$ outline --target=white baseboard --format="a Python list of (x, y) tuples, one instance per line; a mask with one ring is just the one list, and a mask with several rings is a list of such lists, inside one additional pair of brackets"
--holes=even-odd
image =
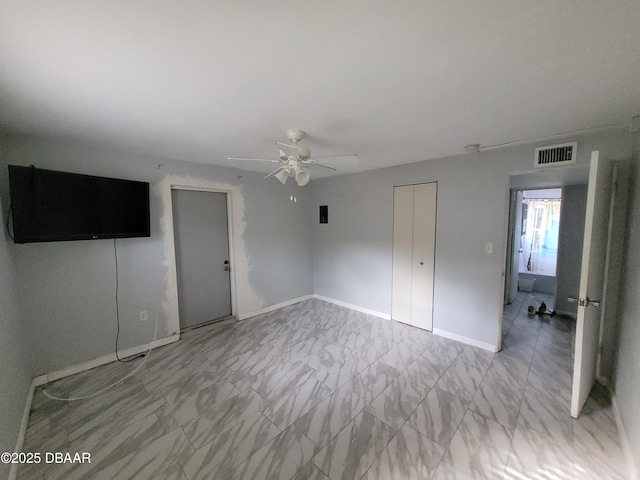
[[(432, 333), (444, 337), (493, 352), (499, 351), (498, 346), (480, 341), (443, 330), (434, 328)], [(391, 315), (369, 309), (331, 298), (316, 294), (313, 296), (317, 299), (331, 303), (381, 318), (388, 320), (391, 320)]]
[(499, 346), (487, 343), (474, 339), (436, 328), (433, 328), (433, 334), (440, 336), (463, 343), (490, 351), (495, 353), (499, 351)]
[(352, 304), (331, 298), (316, 294), (312, 296), (317, 299), (338, 305), (344, 307), (387, 320), (391, 320), (391, 315), (380, 312)]
[[(28, 424), (28, 420), (30, 412), (36, 385), (35, 383), (35, 379), (32, 379), (30, 386), (23, 413), (14, 452), (21, 452), (23, 447)], [(18, 469), (19, 464), (13, 463), (10, 468), (8, 480), (16, 480)]]
[[(91, 360), (67, 367), (62, 369), (38, 376), (33, 379), (35, 386), (39, 386), (72, 375), (103, 365), (113, 362), (117, 360), (115, 352)], [(117, 352), (120, 358), (124, 358), (145, 352), (152, 348), (156, 348), (178, 341), (180, 337), (177, 333), (167, 337), (151, 342), (147, 344), (134, 347)]]
[(273, 305), (249, 312), (240, 314), (238, 314), (238, 320), (242, 320), (266, 313), (291, 305), (295, 304), (308, 299), (314, 298), (313, 294), (303, 296), (292, 299)]
[(611, 389), (607, 387), (609, 389), (614, 415), (620, 438), (624, 455), (626, 460), (629, 474), (631, 480), (640, 480), (640, 476), (639, 471), (632, 454), (632, 450), (629, 444), (626, 432), (617, 404), (615, 395)]
[[(117, 360), (115, 352), (88, 361), (35, 377), (32, 380), (26, 401), (16, 444), (14, 452), (21, 452), (23, 447), (28, 424), (28, 420), (33, 400), (34, 392), (36, 387), (69, 376), (106, 364), (113, 362)], [(134, 347), (118, 352), (119, 357), (124, 358), (141, 353), (146, 352), (152, 348), (157, 348), (177, 341), (180, 337), (177, 333), (167, 337), (151, 342), (147, 344)], [(9, 473), (9, 480), (15, 480), (17, 475), (18, 468), (18, 464), (12, 464)]]

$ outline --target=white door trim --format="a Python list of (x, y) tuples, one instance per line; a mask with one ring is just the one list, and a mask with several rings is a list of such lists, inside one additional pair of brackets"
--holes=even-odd
[[(160, 221), (165, 253), (165, 263), (167, 270), (165, 285), (165, 296), (162, 307), (166, 313), (168, 321), (167, 329), (168, 333), (176, 335), (180, 333), (180, 314), (178, 308), (178, 278), (176, 265), (175, 236), (173, 225), (173, 204), (171, 197), (171, 190), (186, 190), (227, 193), (227, 209), (229, 236), (229, 262), (231, 262), (231, 313), (237, 317), (245, 311), (251, 311), (261, 306), (262, 300), (253, 291), (248, 282), (248, 261), (242, 237), (242, 233), (244, 226), (244, 202), (238, 186), (210, 181), (196, 178), (177, 176), (167, 176), (157, 187), (156, 193), (162, 197), (163, 212)], [(242, 300), (238, 286), (239, 280), (243, 283)]]
[(499, 302), (498, 328), (496, 334), (496, 351), (501, 351), (502, 347), (504, 314), (504, 303), (506, 284), (507, 255), (509, 230), (510, 226), (511, 179), (511, 175), (507, 175), (506, 184), (505, 198), (503, 203), (506, 207), (503, 213), (505, 226), (502, 256), (501, 283)]

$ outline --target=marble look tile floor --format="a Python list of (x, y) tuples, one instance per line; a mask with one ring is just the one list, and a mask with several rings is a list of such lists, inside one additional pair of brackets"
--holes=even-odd
[[(90, 452), (91, 464), (42, 464), (20, 467), (18, 479), (179, 479), (307, 480), (530, 479), (626, 479), (625, 464), (611, 406), (605, 390), (596, 386), (578, 420), (569, 416), (575, 321), (527, 315), (527, 306), (551, 301), (538, 293), (520, 294), (516, 302), (505, 307), (503, 326), (503, 351), (495, 354), (392, 321), (387, 321), (317, 300), (308, 300), (258, 317), (218, 327), (205, 327), (184, 333), (180, 341), (153, 351), (143, 367), (119, 386), (91, 399), (68, 403), (48, 399), (39, 387), (35, 393), (24, 445), (24, 452)], [(126, 364), (113, 363), (46, 385), (47, 392), (62, 397), (87, 395), (130, 373), (142, 360)]]

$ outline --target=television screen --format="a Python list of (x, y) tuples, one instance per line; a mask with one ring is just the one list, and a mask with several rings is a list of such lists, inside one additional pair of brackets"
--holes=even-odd
[(28, 167), (9, 165), (9, 172), (13, 237), (16, 243), (136, 237), (150, 237), (149, 204), (149, 183), (143, 182), (60, 172)]

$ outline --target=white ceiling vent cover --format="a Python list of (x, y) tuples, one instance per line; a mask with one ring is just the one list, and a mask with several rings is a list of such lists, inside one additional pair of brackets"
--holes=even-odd
[(540, 147), (535, 150), (534, 166), (537, 167), (558, 166), (576, 163), (577, 142), (571, 142), (562, 144)]

